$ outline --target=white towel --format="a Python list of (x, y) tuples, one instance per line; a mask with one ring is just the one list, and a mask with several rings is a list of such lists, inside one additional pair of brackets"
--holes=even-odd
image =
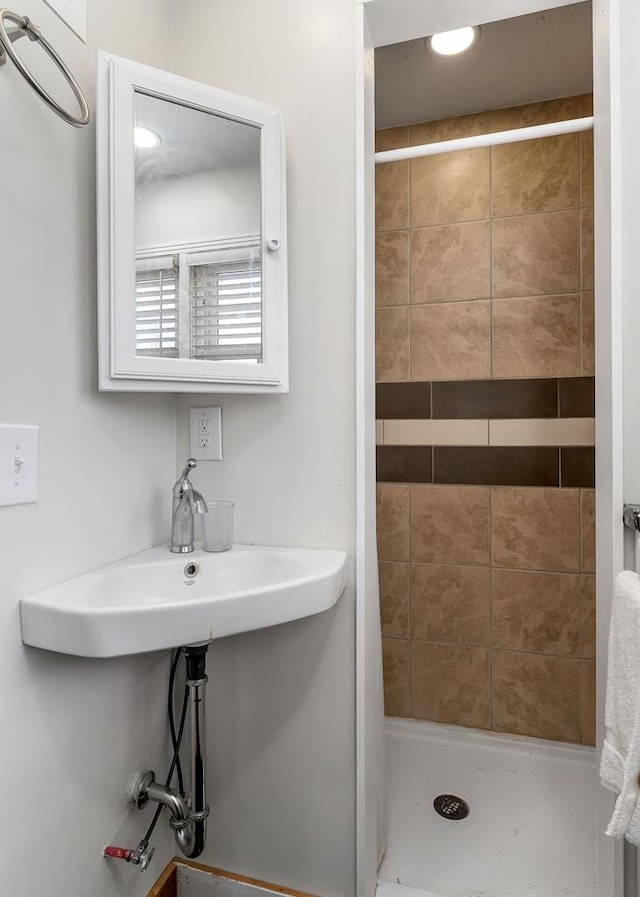
[(630, 571), (623, 571), (616, 578), (609, 637), (607, 685), (605, 714), (606, 733), (601, 760), (600, 774), (603, 785), (618, 794), (613, 815), (606, 833), (610, 837), (618, 838), (624, 836), (633, 844), (640, 845), (640, 808), (638, 799), (640, 792), (639, 776), (640, 772), (640, 576)]

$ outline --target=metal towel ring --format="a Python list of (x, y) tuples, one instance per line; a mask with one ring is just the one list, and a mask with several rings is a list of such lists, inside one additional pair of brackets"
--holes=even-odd
[[(65, 64), (42, 34), (39, 28), (27, 17), (20, 16), (3, 7), (0, 11), (0, 66), (6, 62), (6, 56), (10, 57), (24, 78), (52, 110), (67, 123), (75, 127), (82, 127), (88, 125), (90, 118), (88, 104), (77, 82)], [(80, 108), (80, 115), (76, 117), (61, 107), (33, 76), (15, 52), (13, 42), (27, 35), (30, 40), (38, 42), (67, 80)], [(5, 27), (5, 18), (16, 24), (16, 28), (7, 31)]]

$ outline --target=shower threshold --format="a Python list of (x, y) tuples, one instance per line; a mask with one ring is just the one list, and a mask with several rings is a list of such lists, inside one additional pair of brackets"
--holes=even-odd
[[(391, 719), (386, 720), (388, 812), (388, 848), (379, 870), (378, 897), (531, 897), (596, 897), (596, 838), (594, 808), (596, 774), (595, 749), (527, 738), (499, 735), (426, 722)], [(469, 805), (469, 815), (462, 820), (441, 817), (434, 809), (434, 799), (443, 794), (458, 796)]]

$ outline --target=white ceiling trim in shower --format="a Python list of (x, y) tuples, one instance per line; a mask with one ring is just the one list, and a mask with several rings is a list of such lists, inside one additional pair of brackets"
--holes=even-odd
[[(482, 16), (478, 19), (479, 0), (459, 0), (455, 3), (430, 3), (417, 4), (414, 0), (376, 0), (372, 3), (368, 0), (359, 0), (366, 5), (367, 26), (373, 47), (377, 47), (410, 40), (418, 34), (449, 30), (467, 25), (482, 24)], [(492, 7), (492, 21), (574, 4), (575, 0), (495, 0)], [(429, 32), (422, 26), (426, 20), (429, 24)]]

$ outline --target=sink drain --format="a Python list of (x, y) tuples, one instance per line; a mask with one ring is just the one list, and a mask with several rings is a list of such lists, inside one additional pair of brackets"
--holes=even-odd
[(437, 795), (433, 803), (435, 811), (441, 816), (446, 819), (457, 821), (466, 818), (469, 814), (469, 806), (463, 799), (457, 796), (449, 794)]

